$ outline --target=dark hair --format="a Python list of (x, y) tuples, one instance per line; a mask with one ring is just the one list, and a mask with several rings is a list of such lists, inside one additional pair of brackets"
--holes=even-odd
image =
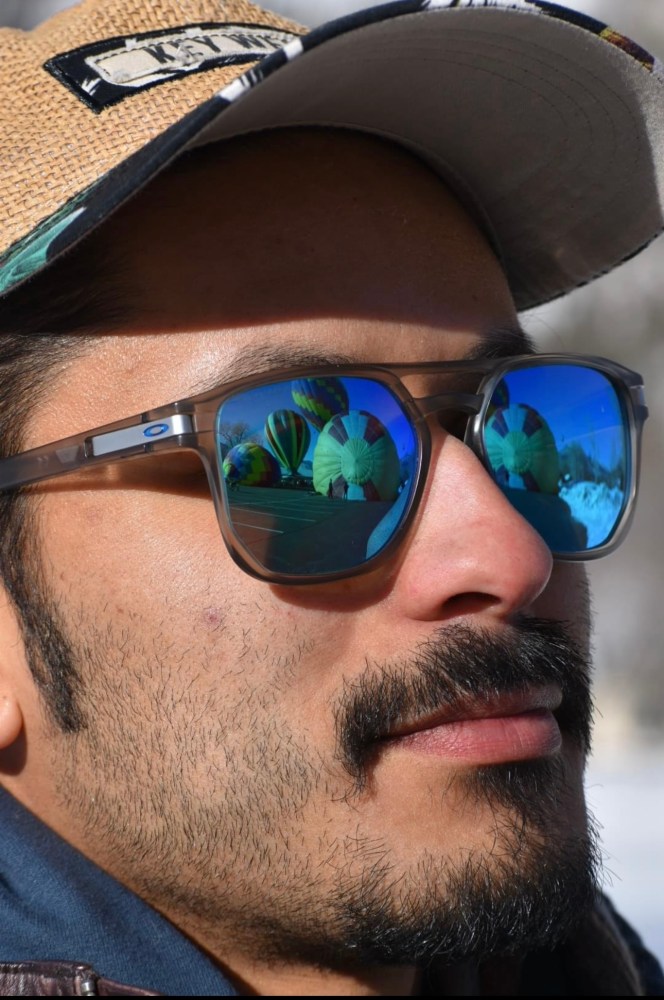
[[(19, 452), (24, 448), (25, 430), (33, 411), (63, 367), (90, 348), (95, 335), (114, 327), (127, 318), (128, 306), (121, 271), (102, 238), (95, 234), (0, 301), (0, 459)], [(59, 613), (45, 587), (38, 544), (37, 501), (29, 489), (0, 491), (0, 575), (18, 614), (30, 668), (55, 723), (66, 732), (77, 731), (85, 724), (76, 700), (76, 678), (69, 647)]]

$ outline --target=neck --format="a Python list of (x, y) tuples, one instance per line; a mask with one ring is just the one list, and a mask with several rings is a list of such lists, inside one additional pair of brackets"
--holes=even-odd
[(238, 975), (236, 969), (231, 973), (238, 987), (246, 994), (282, 996), (414, 996), (420, 992), (421, 975), (415, 967), (378, 967), (343, 971), (301, 966), (246, 964)]
[[(422, 993), (422, 972), (414, 967), (378, 967), (345, 972), (290, 966), (251, 965), (244, 968), (242, 977), (234, 976), (237, 985), (245, 994), (295, 996), (416, 996)], [(472, 962), (445, 968), (437, 966), (435, 974), (435, 993), (442, 996), (513, 996), (517, 994), (521, 961), (517, 958), (490, 960), (480, 967)]]

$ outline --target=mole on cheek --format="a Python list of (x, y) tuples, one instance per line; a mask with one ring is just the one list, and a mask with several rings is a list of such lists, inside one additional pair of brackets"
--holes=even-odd
[(220, 608), (212, 606), (203, 610), (200, 621), (204, 629), (212, 632), (224, 627), (224, 617)]

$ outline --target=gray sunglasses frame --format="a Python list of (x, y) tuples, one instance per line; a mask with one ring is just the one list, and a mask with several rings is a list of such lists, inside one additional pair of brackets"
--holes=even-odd
[[(26, 487), (79, 470), (139, 457), (186, 449), (197, 452), (204, 466), (224, 543), (234, 561), (246, 572), (263, 581), (278, 584), (299, 585), (328, 582), (370, 572), (389, 560), (405, 537), (419, 507), (431, 457), (431, 436), (427, 419), (452, 411), (469, 415), (463, 441), (490, 470), (480, 431), (494, 390), (504, 375), (515, 369), (561, 365), (588, 367), (605, 375), (614, 388), (628, 423), (631, 449), (631, 480), (623, 513), (611, 536), (604, 544), (586, 552), (553, 552), (556, 558), (568, 561), (584, 561), (599, 558), (613, 551), (624, 538), (633, 517), (639, 481), (642, 429), (647, 415), (642, 376), (617, 363), (600, 357), (569, 354), (544, 354), (464, 361), (298, 367), (275, 370), (223, 384), (217, 388), (0, 460), (0, 490), (7, 491)], [(222, 403), (239, 392), (292, 379), (338, 376), (346, 375), (373, 379), (390, 389), (412, 423), (419, 446), (414, 484), (407, 509), (393, 537), (379, 553), (356, 567), (325, 574), (276, 574), (261, 564), (235, 534), (228, 510), (221, 462), (215, 440), (215, 421)], [(443, 375), (462, 376), (478, 374), (477, 392), (448, 391), (432, 396), (416, 397), (410, 393), (402, 379), (409, 376)]]

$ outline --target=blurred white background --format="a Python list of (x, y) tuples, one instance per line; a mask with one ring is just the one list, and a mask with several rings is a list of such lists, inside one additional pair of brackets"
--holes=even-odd
[[(589, 802), (604, 831), (603, 836), (610, 893), (653, 950), (664, 960), (664, 867), (661, 856), (664, 821), (664, 684), (661, 677), (664, 658), (664, 532), (661, 525), (664, 484), (664, 281), (664, 239), (621, 268), (560, 302), (524, 315), (524, 324), (544, 349), (566, 349), (609, 356), (645, 374), (651, 418), (646, 427), (643, 482), (640, 503), (629, 540), (615, 555), (591, 565), (590, 572), (595, 596), (597, 696), (596, 746), (587, 781)], [(580, 0), (566, 4), (614, 26), (664, 60), (664, 0)], [(372, 4), (350, 0), (265, 0), (265, 5), (311, 26)], [(58, 9), (71, 5), (71, 0), (0, 0), (0, 23), (29, 28)]]

